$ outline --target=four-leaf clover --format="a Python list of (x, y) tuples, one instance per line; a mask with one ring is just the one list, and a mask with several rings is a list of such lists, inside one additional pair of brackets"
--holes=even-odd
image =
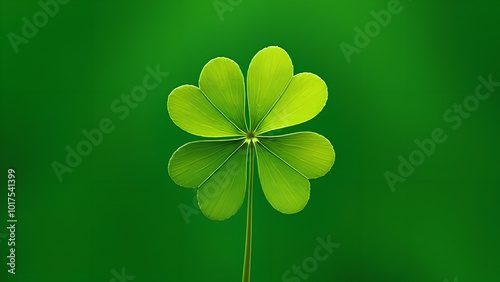
[(324, 81), (313, 73), (301, 73), (294, 76), (292, 62), (286, 51), (278, 47), (268, 47), (258, 52), (251, 61), (248, 71), (246, 94), (243, 74), (238, 65), (228, 58), (218, 57), (208, 62), (202, 70), (199, 81), (199, 86), (183, 85), (173, 90), (168, 97), (167, 108), (173, 122), (182, 129), (192, 134), (204, 137), (225, 138), (220, 140), (206, 140), (187, 143), (175, 151), (169, 162), (168, 171), (174, 182), (183, 187), (198, 188), (197, 195), (199, 207), (205, 216), (214, 220), (224, 220), (235, 214), (243, 204), (247, 183), (249, 187), (247, 231), (247, 248), (244, 271), (249, 276), (251, 225), (252, 189), (254, 153), (256, 156), (260, 181), (266, 199), (275, 209), (286, 214), (292, 214), (301, 211), (307, 204), (310, 194), (310, 179), (317, 178), (327, 173), (334, 163), (335, 155), (332, 145), (325, 137), (313, 132), (301, 132), (277, 136), (268, 136), (270, 131), (296, 125), (312, 119), (322, 110), (327, 100), (327, 87)]

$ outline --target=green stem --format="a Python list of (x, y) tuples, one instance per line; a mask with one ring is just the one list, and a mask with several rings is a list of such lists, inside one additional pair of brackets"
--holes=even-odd
[(249, 180), (248, 197), (247, 223), (246, 230), (245, 256), (244, 259), (243, 273), (242, 282), (250, 282), (251, 254), (252, 232), (252, 213), (253, 191), (253, 181), (254, 159), (254, 145), (251, 141), (250, 146), (252, 147), (250, 148), (251, 152)]

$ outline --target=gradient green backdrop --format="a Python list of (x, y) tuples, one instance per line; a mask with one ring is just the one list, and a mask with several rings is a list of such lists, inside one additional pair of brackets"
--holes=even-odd
[[(329, 85), (329, 99), (323, 111), (311, 121), (280, 132), (309, 130), (321, 133), (331, 141), (337, 153), (336, 163), (327, 175), (311, 182), (311, 198), (303, 212), (290, 216), (278, 213), (266, 201), (257, 180), (255, 189), (252, 281), (282, 281), (282, 274), (314, 253), (317, 238), (330, 238), (341, 246), (309, 276), (308, 281), (385, 282), (414, 282), (473, 281), (500, 281), (500, 146), (500, 87), (454, 131), (443, 119), (443, 113), (474, 93), (480, 75), (500, 82), (500, 1), (401, 1), (402, 10), (348, 64), (339, 46), (342, 41), (354, 45), (355, 27), (362, 28), (373, 19), (370, 11), (386, 10), (388, 1), (232, 1), (235, 6), (220, 17), (212, 1), (70, 1), (15, 53), (7, 35), (11, 32), (20, 35), (24, 17), (31, 19), (41, 8), (36, 1), (2, 1), (0, 14), (1, 98), (1, 171), (4, 181), (0, 195), (0, 237), (7, 234), (7, 168), (15, 168), (17, 179), (17, 262), (15, 275), (8, 274), (6, 237), (0, 238), (0, 281), (119, 281), (112, 270), (136, 277), (132, 281), (241, 281), (247, 201), (236, 215), (223, 222), (210, 221), (200, 214), (191, 216), (187, 225), (179, 209), (180, 203), (192, 207), (193, 191), (176, 186), (167, 174), (166, 165), (175, 149), (187, 142), (200, 139), (175, 127), (166, 110), (166, 99), (171, 90), (183, 84), (196, 84), (203, 65), (216, 56), (226, 56), (238, 62), (245, 76), (253, 54), (266, 46), (277, 45), (289, 52), (297, 73), (306, 71), (318, 74)], [(400, 155), (406, 158), (416, 147), (413, 140), (429, 138), (433, 129), (442, 127), (448, 137), (393, 193), (384, 179), (384, 171), (396, 172)], [(60, 182), (51, 165), (54, 161), (64, 162), (67, 146), (75, 147), (84, 137), (81, 130), (97, 128), (102, 118), (110, 118), (116, 128)], [(142, 83), (148, 65), (171, 74), (122, 120), (109, 108), (113, 101)]]

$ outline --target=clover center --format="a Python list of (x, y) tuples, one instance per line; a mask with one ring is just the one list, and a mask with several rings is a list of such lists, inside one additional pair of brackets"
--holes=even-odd
[(254, 138), (255, 138), (255, 133), (252, 131), (248, 131), (246, 134), (246, 139), (250, 139), (250, 140)]

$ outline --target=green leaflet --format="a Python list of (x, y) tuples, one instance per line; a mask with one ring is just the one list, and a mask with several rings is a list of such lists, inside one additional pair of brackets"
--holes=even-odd
[(265, 116), (275, 103), (288, 85), (293, 75), (293, 66), (291, 60), (286, 52), (282, 49), (278, 47), (268, 47), (258, 52), (251, 61), (248, 72), (247, 81), (248, 101), (249, 105), (250, 129), (254, 130), (258, 124)]
[(244, 201), (247, 181), (247, 168), (249, 143), (245, 142), (209, 179), (200, 186), (197, 193), (198, 203), (203, 214), (208, 218), (215, 220), (224, 220), (234, 215), (239, 209)]
[(177, 88), (172, 91), (168, 98), (167, 107), (169, 114), (173, 122), (182, 129), (192, 134), (207, 137), (231, 137), (245, 135), (233, 124), (216, 108), (213, 105), (197, 87), (189, 85), (185, 85)]
[(333, 148), (328, 140), (319, 134), (311, 132), (300, 132), (291, 134), (273, 137), (260, 137), (256, 146), (259, 175), (264, 194), (271, 205), (280, 212), (288, 214), (299, 212), (305, 207), (309, 198), (310, 184), (308, 179), (320, 177), (330, 170), (335, 160), (335, 154)]
[(309, 179), (317, 178), (326, 174), (331, 168), (335, 160), (335, 153), (333, 148), (328, 139), (314, 132), (299, 132), (295, 133), (273, 137), (259, 137), (259, 141), (268, 149), (275, 154), (281, 159), (303, 175)]
[(197, 188), (205, 181), (237, 151), (243, 144), (243, 139), (219, 141), (198, 141), (187, 143), (175, 151), (170, 160), (168, 166), (168, 171), (170, 176), (174, 181), (178, 185), (189, 188)]
[(307, 178), (298, 172), (265, 148), (261, 143), (256, 143), (256, 150), (259, 178), (266, 198), (271, 205), (277, 210), (283, 213), (288, 214), (296, 213), (302, 210), (309, 200), (310, 188), (310, 184)]
[(243, 76), (239, 66), (233, 61), (227, 58), (218, 57), (212, 60), (206, 64), (201, 73), (199, 83), (201, 90), (216, 107), (243, 132), (247, 129), (245, 118), (245, 90)]
[(324, 81), (316, 75), (311, 73), (301, 73), (293, 77), (285, 91), (266, 117), (262, 121), (256, 130), (258, 134), (302, 123), (311, 119), (317, 115), (323, 108), (327, 100), (327, 87)]

